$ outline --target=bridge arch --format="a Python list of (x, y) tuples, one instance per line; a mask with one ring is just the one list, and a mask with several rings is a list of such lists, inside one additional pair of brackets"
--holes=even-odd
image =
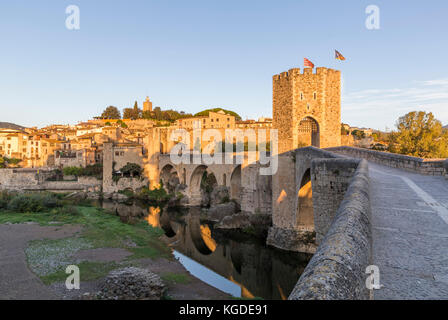
[(309, 146), (320, 147), (320, 128), (319, 124), (316, 119), (310, 116), (306, 116), (299, 122), (298, 129), (298, 147)]
[(314, 231), (314, 213), (313, 204), (312, 189), (311, 170), (309, 167), (302, 176), (298, 193), (298, 203), (296, 213), (296, 226), (303, 230)]
[(213, 238), (211, 232), (210, 226), (207, 224), (201, 224), (198, 213), (197, 215), (190, 215), (188, 224), (189, 226), (191, 239), (196, 249), (203, 255), (209, 255), (215, 251), (217, 246), (216, 242)]
[(174, 192), (175, 187), (179, 184), (180, 184), (180, 179), (178, 173), (176, 169), (173, 165), (169, 164), (167, 164), (161, 169), (160, 174), (160, 179), (163, 185), (167, 192)]
[(172, 237), (176, 236), (176, 232), (174, 231), (172, 226), (171, 223), (171, 219), (168, 213), (164, 210), (163, 210), (162, 214), (160, 217), (160, 225), (163, 230), (164, 230), (165, 234), (168, 238), (172, 238)]
[(230, 194), (231, 198), (235, 200), (240, 204), (241, 204), (241, 193), (242, 189), (241, 176), (241, 165), (238, 165), (233, 171), (231, 175), (230, 182)]

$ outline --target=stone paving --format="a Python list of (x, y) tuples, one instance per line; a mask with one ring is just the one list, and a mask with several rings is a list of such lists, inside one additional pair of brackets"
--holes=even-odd
[(373, 264), (378, 266), (380, 271), (380, 283), (384, 286), (374, 292), (374, 299), (448, 299), (448, 180), (443, 177), (428, 176), (416, 174), (372, 163), (368, 163), (371, 182), (372, 226), (373, 230)]

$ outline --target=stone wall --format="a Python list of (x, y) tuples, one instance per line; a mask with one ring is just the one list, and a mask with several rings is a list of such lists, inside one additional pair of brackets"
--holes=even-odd
[(351, 156), (357, 158), (361, 158), (387, 166), (415, 172), (422, 174), (440, 176), (448, 175), (448, 159), (425, 159), (421, 158), (386, 152), (372, 150), (352, 147), (343, 146), (341, 147), (326, 148), (326, 150)]
[[(272, 179), (272, 188), (273, 226), (269, 231), (267, 243), (272, 246), (286, 250), (313, 253), (325, 234), (339, 205), (343, 198), (359, 162), (354, 159), (349, 159), (337, 154), (313, 147), (305, 147), (279, 156), (279, 169)], [(303, 210), (300, 205), (300, 194), (303, 180), (307, 172), (311, 177), (312, 203), (312, 209)], [(312, 235), (314, 231), (316, 235), (314, 240)]]
[(143, 187), (147, 187), (149, 183), (148, 179), (144, 178), (139, 178), (121, 177), (117, 182), (111, 181), (111, 183), (106, 186), (103, 183), (103, 188), (106, 187), (105, 191), (104, 189), (103, 189), (105, 193), (111, 193), (116, 192), (127, 189), (131, 189), (135, 191)]
[(320, 244), (328, 230), (341, 203), (348, 189), (349, 184), (355, 173), (360, 161), (356, 159), (314, 159), (312, 162), (312, 185), (314, 214), (314, 218), (316, 237), (316, 243)]
[(332, 223), (320, 246), (307, 266), (289, 297), (290, 300), (360, 300), (369, 299), (369, 292), (366, 287), (365, 282), (366, 276), (365, 271), (367, 266), (371, 264), (372, 245), (371, 224), (371, 216), (369, 188), (368, 163), (363, 159), (359, 165)]
[(0, 190), (38, 191), (67, 191), (65, 192), (74, 191), (99, 192), (101, 189), (102, 181), (92, 177), (80, 177), (75, 181), (45, 181), (53, 174), (51, 170), (35, 169), (0, 169)]

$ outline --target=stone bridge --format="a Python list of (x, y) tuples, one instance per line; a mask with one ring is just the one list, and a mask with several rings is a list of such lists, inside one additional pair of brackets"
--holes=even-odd
[(174, 164), (171, 159), (169, 154), (160, 154), (158, 157), (158, 178), (163, 184), (165, 188), (172, 188), (171, 192), (176, 185), (182, 185), (188, 198), (188, 204), (191, 206), (200, 206), (203, 199), (203, 191), (201, 188), (201, 183), (205, 172), (215, 187), (219, 186), (227, 189), (231, 199), (235, 200), (241, 207), (242, 211), (254, 213), (256, 212), (265, 213), (271, 213), (271, 176), (260, 175), (259, 170), (262, 166), (257, 162), (248, 164), (247, 161), (236, 161), (236, 157), (234, 157), (231, 164), (225, 164), (224, 158), (221, 164), (206, 164), (201, 159), (200, 163), (193, 163), (193, 156), (190, 156), (190, 161), (185, 161), (189, 163)]
[[(429, 160), (387, 153), (348, 147), (337, 147), (324, 150), (311, 147), (307, 147), (280, 155), (278, 172), (273, 178), (273, 224), (268, 237), (268, 244), (287, 250), (313, 252), (314, 255), (289, 298), (298, 299), (444, 299), (448, 296), (448, 285), (446, 261), (448, 254), (448, 159)], [(366, 287), (366, 268), (372, 265), (379, 267), (381, 289), (369, 291)]]

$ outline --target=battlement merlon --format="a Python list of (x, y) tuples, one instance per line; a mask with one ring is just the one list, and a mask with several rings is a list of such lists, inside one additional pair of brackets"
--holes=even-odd
[(300, 68), (292, 68), (288, 70), (290, 71), (280, 73), (273, 76), (273, 81), (284, 80), (289, 80), (290, 78), (294, 78), (303, 76), (316, 75), (314, 76), (332, 75), (336, 75), (340, 77), (341, 71), (333, 69), (322, 67), (317, 67), (314, 73), (313, 74), (313, 69), (309, 68), (304, 68), (302, 74)]

